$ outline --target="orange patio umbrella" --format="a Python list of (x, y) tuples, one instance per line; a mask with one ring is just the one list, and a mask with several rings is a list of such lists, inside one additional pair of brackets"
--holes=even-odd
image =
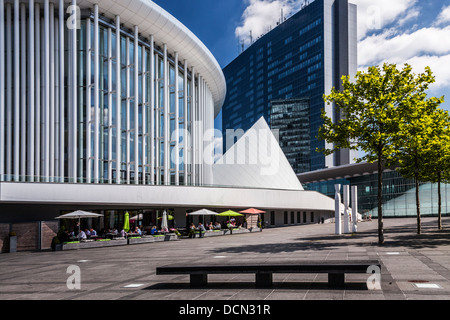
[(263, 211), (253, 208), (248, 208), (250, 209), (245, 209), (247, 210), (240, 211), (240, 213), (253, 214), (258, 214), (265, 213), (265, 211)]

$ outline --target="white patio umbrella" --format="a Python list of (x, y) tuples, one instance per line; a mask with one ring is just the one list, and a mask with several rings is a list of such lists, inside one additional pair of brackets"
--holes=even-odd
[(165, 210), (163, 213), (161, 224), (161, 229), (168, 229), (168, 224), (167, 213)]
[(82, 218), (92, 218), (101, 217), (104, 215), (80, 210), (79, 210), (59, 216), (54, 219), (78, 219), (79, 223), (81, 219)]
[(194, 212), (188, 213), (186, 214), (188, 215), (196, 216), (207, 215), (216, 215), (219, 213), (206, 209), (202, 209)]

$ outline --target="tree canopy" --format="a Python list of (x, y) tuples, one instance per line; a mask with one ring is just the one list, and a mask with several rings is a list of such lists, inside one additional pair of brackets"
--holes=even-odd
[[(423, 102), (426, 96), (426, 91), (434, 80), (431, 70), (427, 67), (424, 73), (418, 75), (414, 74), (410, 65), (405, 64), (403, 69), (398, 69), (396, 65), (386, 63), (382, 66), (370, 66), (366, 72), (360, 71), (353, 80), (348, 76), (342, 77), (342, 90), (332, 89), (330, 94), (324, 96), (325, 103), (334, 105), (334, 115), (329, 115), (323, 109), (322, 116), (324, 123), (320, 129), (318, 138), (332, 144), (331, 148), (318, 150), (329, 155), (340, 149), (362, 150), (363, 155), (355, 160), (358, 162), (366, 161), (372, 163), (376, 161), (378, 165), (378, 236), (380, 244), (384, 243), (382, 204), (382, 178), (385, 167), (398, 164), (397, 135), (401, 127), (399, 119), (402, 114), (401, 110), (407, 110), (408, 106), (412, 107)], [(335, 115), (339, 115), (335, 120)]]

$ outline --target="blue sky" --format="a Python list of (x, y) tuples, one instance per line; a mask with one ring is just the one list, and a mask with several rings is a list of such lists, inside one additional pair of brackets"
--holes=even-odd
[[(436, 83), (432, 85), (429, 94), (435, 96), (445, 95), (447, 101), (441, 107), (450, 111), (450, 1), (443, 0), (348, 0), (358, 5), (358, 57), (359, 69), (363, 70), (371, 65), (378, 65), (384, 62), (396, 63), (401, 65), (406, 62), (412, 65), (416, 73), (420, 73), (429, 65), (436, 77)], [(267, 31), (270, 25), (275, 25), (280, 15), (281, 7), (286, 17), (299, 10), (303, 0), (160, 0), (153, 0), (159, 5), (175, 17), (192, 31), (209, 49), (223, 68), (236, 57), (239, 51), (239, 41), (249, 42), (249, 30), (251, 30), (254, 38)]]

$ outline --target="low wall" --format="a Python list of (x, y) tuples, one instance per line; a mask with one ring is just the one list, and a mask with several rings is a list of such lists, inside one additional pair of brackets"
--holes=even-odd
[[(241, 234), (253, 232), (260, 232), (260, 228), (252, 228), (248, 229), (233, 229), (231, 230), (227, 229), (223, 229), (219, 231), (206, 231), (203, 236), (206, 237), (222, 236), (227, 235), (237, 234)], [(196, 237), (199, 237), (199, 233), (197, 231), (196, 233)]]
[(165, 241), (171, 241), (178, 240), (178, 237), (174, 234), (167, 234), (169, 235), (153, 236), (146, 236), (133, 238), (112, 240), (106, 241), (90, 241), (71, 243), (66, 243), (58, 246), (56, 250), (72, 250), (105, 247), (119, 246), (130, 245), (148, 243), (160, 242)]

